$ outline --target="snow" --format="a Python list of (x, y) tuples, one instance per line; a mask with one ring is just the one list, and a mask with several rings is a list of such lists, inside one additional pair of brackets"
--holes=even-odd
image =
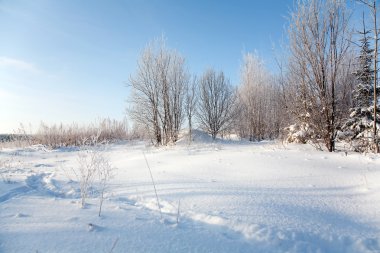
[[(307, 145), (292, 144), (285, 146), (272, 142), (248, 143), (235, 140), (214, 142), (203, 132), (194, 132), (192, 145), (184, 139), (174, 146), (155, 148), (142, 143), (111, 144), (104, 152), (116, 169), (106, 194), (101, 217), (98, 217), (99, 202), (95, 185), (86, 208), (80, 208), (80, 197), (79, 184), (72, 172), (78, 165), (78, 148), (67, 148), (50, 151), (41, 146), (35, 146), (22, 149), (4, 149), (0, 151), (0, 159), (13, 159), (17, 162), (0, 172), (10, 178), (11, 182), (0, 181), (0, 252), (216, 252), (380, 252), (380, 157), (372, 154), (363, 155), (354, 153), (329, 153), (318, 151)], [(146, 156), (155, 181), (162, 214), (161, 218), (149, 172), (144, 159), (143, 152)]]

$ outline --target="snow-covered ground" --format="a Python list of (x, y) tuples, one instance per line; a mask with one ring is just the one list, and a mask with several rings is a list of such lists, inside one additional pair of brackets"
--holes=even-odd
[[(102, 216), (98, 217), (99, 200), (94, 192), (85, 209), (80, 208), (80, 197), (79, 186), (72, 172), (78, 165), (78, 149), (47, 150), (40, 146), (23, 149), (0, 149), (0, 159), (12, 159), (12, 166), (1, 170), (4, 179), (0, 183), (0, 252), (380, 252), (380, 156), (370, 155), (319, 152), (306, 145), (282, 145), (271, 142), (253, 143), (230, 141), (211, 143), (201, 138), (189, 146), (185, 140), (175, 146), (162, 148), (149, 147), (142, 143), (111, 144), (105, 152), (116, 169), (106, 193)], [(148, 160), (155, 182), (163, 215), (161, 219), (149, 171), (145, 163), (143, 152)]]

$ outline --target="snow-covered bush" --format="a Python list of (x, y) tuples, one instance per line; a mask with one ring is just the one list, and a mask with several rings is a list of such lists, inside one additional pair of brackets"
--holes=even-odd
[(80, 187), (81, 203), (81, 207), (84, 208), (91, 189), (93, 190), (98, 176), (99, 182), (99, 196), (100, 200), (99, 215), (100, 217), (105, 192), (112, 174), (113, 169), (109, 160), (104, 154), (103, 152), (95, 149), (88, 149), (86, 150), (82, 150), (78, 155), (78, 160), (79, 166), (74, 172), (79, 182)]
[(23, 166), (23, 162), (20, 160), (15, 158), (17, 153), (12, 153), (10, 156), (0, 157), (0, 176), (2, 181), (7, 184), (14, 183), (14, 181), (12, 181), (12, 175), (14, 175), (14, 171)]
[(11, 179), (11, 173), (10, 175), (9, 170), (13, 167), (12, 164), (13, 163), (12, 159), (0, 158), (0, 174), (1, 178), (4, 183), (8, 183), (8, 184), (12, 182)]
[(286, 133), (286, 142), (291, 143), (300, 143), (304, 144), (307, 143), (308, 139), (309, 139), (310, 135), (308, 132), (308, 125), (306, 124), (294, 124), (284, 129)]
[(78, 180), (80, 184), (81, 202), (81, 207), (84, 208), (86, 203), (86, 200), (88, 196), (90, 189), (93, 185), (97, 171), (97, 168), (99, 161), (97, 152), (95, 152), (88, 150), (84, 150), (86, 151), (81, 151), (78, 155), (78, 161), (79, 165), (78, 169), (78, 173), (76, 173)]
[(289, 126), (284, 129), (284, 136), (285, 142), (290, 143), (300, 143), (304, 144), (309, 143), (314, 143), (318, 139), (312, 126), (308, 123), (310, 120), (311, 115), (308, 113), (304, 114), (301, 114), (298, 120), (298, 123), (293, 124)]
[(98, 162), (98, 168), (97, 172), (99, 180), (99, 201), (100, 199), (99, 206), (99, 211), (98, 216), (100, 216), (101, 215), (102, 207), (104, 199), (104, 195), (108, 187), (109, 181), (112, 178), (114, 169), (111, 164), (108, 158), (106, 158), (103, 154), (99, 154), (100, 158)]
[[(366, 108), (362, 108), (358, 107), (351, 110), (349, 117), (343, 125), (337, 136), (337, 140), (348, 142), (352, 150), (359, 152), (365, 152), (370, 151), (374, 149), (373, 145), (373, 125), (374, 121), (373, 112), (373, 105)], [(380, 129), (380, 116), (378, 113), (376, 120), (377, 129)], [(380, 132), (377, 130), (377, 140), (380, 140)]]

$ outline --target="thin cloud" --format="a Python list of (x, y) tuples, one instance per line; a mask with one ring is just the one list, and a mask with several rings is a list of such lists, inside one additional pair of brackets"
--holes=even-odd
[(9, 69), (10, 68), (12, 69), (26, 71), (35, 74), (40, 74), (42, 71), (39, 69), (33, 64), (23, 60), (12, 58), (8, 57), (0, 56), (0, 69), (5, 68)]

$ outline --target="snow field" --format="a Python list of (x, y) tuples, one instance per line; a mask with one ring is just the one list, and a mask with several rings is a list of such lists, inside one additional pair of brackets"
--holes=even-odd
[[(2, 173), (11, 174), (12, 183), (0, 182), (0, 252), (111, 252), (153, 252), (380, 252), (380, 157), (369, 155), (319, 152), (308, 146), (296, 145), (283, 146), (269, 142), (251, 144), (237, 141), (210, 143), (201, 139), (189, 146), (184, 142), (172, 147), (158, 148), (148, 147), (141, 143), (134, 144), (112, 145), (105, 151), (117, 172), (107, 191), (102, 216), (97, 216), (99, 201), (95, 190), (92, 194), (85, 209), (81, 209), (79, 186), (71, 170), (77, 165), (78, 149), (65, 149), (50, 151), (39, 146), (21, 150), (1, 150), (0, 159), (14, 155), (20, 161), (16, 167)], [(142, 152), (146, 154), (155, 181), (163, 215), (161, 219), (149, 173)], [(180, 200), (178, 225), (177, 223), (178, 205)]]

